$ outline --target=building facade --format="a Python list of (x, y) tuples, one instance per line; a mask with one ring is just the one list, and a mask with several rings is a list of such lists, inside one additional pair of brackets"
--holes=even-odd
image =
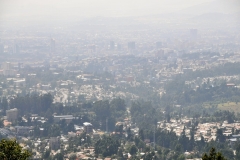
[(18, 112), (17, 108), (13, 108), (15, 109), (6, 110), (6, 114), (7, 118), (8, 121), (13, 122), (17, 120), (18, 116)]

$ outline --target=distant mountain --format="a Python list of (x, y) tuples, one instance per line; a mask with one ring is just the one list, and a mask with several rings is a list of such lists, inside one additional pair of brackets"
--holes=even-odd
[(211, 22), (212, 21), (214, 22), (219, 21), (230, 21), (236, 19), (233, 16), (233, 14), (216, 13), (215, 13), (203, 13), (205, 14), (198, 15), (191, 18), (189, 19), (193, 21), (195, 20), (198, 21), (207, 21), (205, 22), (209, 21)]
[(179, 11), (176, 13), (183, 14), (200, 15), (208, 13), (222, 13), (229, 14), (236, 13), (240, 12), (240, 1), (238, 0), (215, 0), (211, 2), (208, 2), (201, 4), (190, 7), (187, 8)]
[(186, 21), (188, 23), (194, 25), (194, 27), (199, 28), (203, 27), (206, 28), (225, 29), (235, 31), (239, 31), (240, 23), (240, 13), (238, 12), (234, 13), (230, 13), (228, 14), (222, 13), (205, 13), (200, 15), (194, 16), (193, 16)]

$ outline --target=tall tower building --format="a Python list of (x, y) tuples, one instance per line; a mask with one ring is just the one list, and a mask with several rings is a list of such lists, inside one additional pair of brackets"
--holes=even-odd
[(117, 50), (122, 50), (122, 48), (121, 44), (118, 43), (117, 46)]
[(12, 53), (15, 54), (19, 54), (20, 51), (19, 46), (17, 43), (14, 43), (13, 48), (12, 52), (13, 51)]
[(162, 46), (162, 42), (158, 42), (160, 41), (156, 42), (156, 48), (161, 48)]
[(196, 40), (198, 36), (198, 30), (196, 29), (190, 29), (190, 39), (192, 40)]
[(49, 144), (49, 148), (50, 146), (51, 150), (58, 150), (60, 147), (60, 141), (59, 137), (50, 137)]
[(8, 70), (12, 69), (12, 64), (9, 62), (3, 62), (1, 68), (4, 70)]
[(128, 42), (128, 49), (131, 50), (135, 49), (135, 42), (131, 41), (133, 42)]
[(4, 46), (1, 42), (0, 45), (0, 55), (4, 53)]
[(8, 121), (13, 122), (17, 120), (18, 116), (18, 112), (17, 108), (13, 108), (15, 109), (6, 110), (6, 114), (7, 118)]
[(115, 45), (114, 41), (110, 41), (110, 50), (114, 50), (115, 49)]
[(55, 39), (51, 38), (50, 45), (50, 49), (51, 53), (55, 53), (56, 49), (55, 48)]

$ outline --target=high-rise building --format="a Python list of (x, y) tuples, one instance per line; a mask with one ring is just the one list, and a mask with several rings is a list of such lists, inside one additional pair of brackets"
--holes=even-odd
[(132, 50), (135, 49), (135, 42), (131, 41), (133, 42), (128, 42), (128, 49)]
[(58, 150), (60, 147), (60, 141), (58, 137), (50, 137), (49, 144), (49, 145), (52, 151), (53, 150)]
[(158, 42), (160, 41), (156, 42), (156, 48), (161, 48), (162, 46), (162, 42)]
[(55, 39), (51, 38), (50, 45), (50, 49), (51, 53), (55, 53), (56, 50), (55, 45)]
[(88, 45), (88, 52), (91, 53), (95, 53), (96, 51), (96, 45), (94, 44), (90, 44), (92, 45)]
[(190, 39), (192, 40), (196, 40), (198, 36), (198, 30), (196, 29), (190, 29)]
[(88, 122), (85, 122), (83, 123), (84, 127), (84, 131), (88, 134), (93, 132), (93, 128), (92, 124)]
[(19, 54), (20, 52), (20, 48), (18, 44), (16, 43), (14, 43), (12, 53), (15, 54)]
[(115, 48), (115, 42), (114, 41), (110, 41), (110, 50), (114, 50)]
[(121, 44), (118, 43), (117, 46), (117, 50), (122, 50), (122, 48)]
[(3, 75), (8, 76), (14, 76), (16, 73), (16, 71), (12, 69), (13, 67), (11, 63), (9, 62), (5, 62), (3, 63), (2, 63), (1, 67), (3, 71), (3, 73), (2, 71)]
[(13, 108), (15, 109), (6, 110), (6, 114), (7, 118), (8, 121), (13, 122), (17, 120), (18, 116), (18, 109), (17, 108)]
[(1, 68), (4, 70), (8, 70), (12, 69), (12, 64), (9, 62), (3, 62)]
[(1, 42), (0, 45), (0, 55), (4, 53), (4, 46)]

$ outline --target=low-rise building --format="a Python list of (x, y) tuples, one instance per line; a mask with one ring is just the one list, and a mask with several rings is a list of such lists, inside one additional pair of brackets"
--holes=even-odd
[(57, 115), (59, 116), (55, 115), (54, 118), (54, 122), (57, 123), (62, 120), (66, 120), (67, 123), (71, 122), (74, 118), (75, 119), (77, 118), (72, 116), (74, 115)]
[(15, 127), (16, 131), (16, 134), (19, 136), (28, 136), (30, 132), (31, 128), (32, 127), (24, 126), (17, 126)]

